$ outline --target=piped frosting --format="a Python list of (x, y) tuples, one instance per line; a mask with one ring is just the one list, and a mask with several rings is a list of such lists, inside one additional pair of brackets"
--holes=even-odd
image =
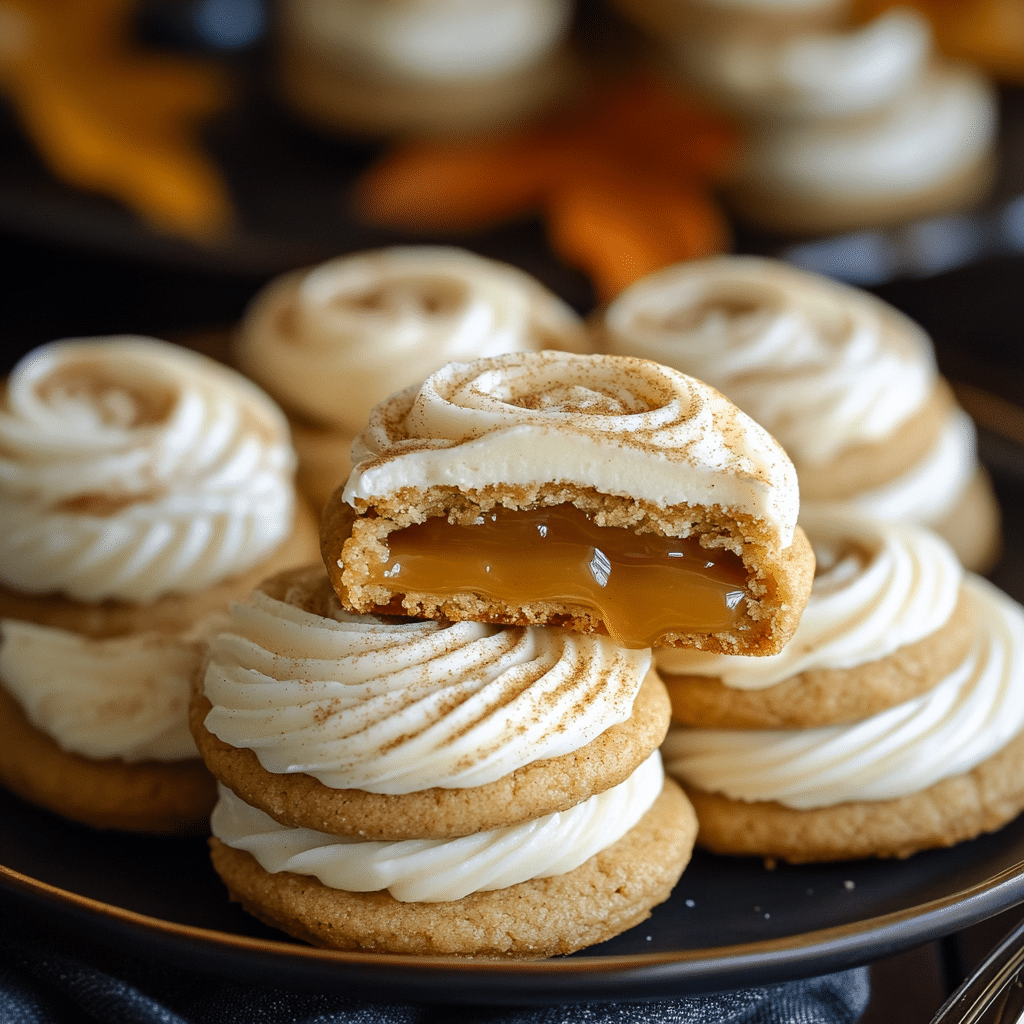
[(633, 285), (612, 302), (604, 317), (604, 342), (608, 351), (656, 360), (702, 379), (721, 391), (774, 435), (798, 467), (826, 465), (846, 449), (886, 438), (921, 407), (935, 386), (936, 370), (930, 338), (908, 318), (868, 294), (774, 261), (753, 257), (724, 257), (672, 266)]
[(81, 636), (65, 630), (7, 619), (0, 621), (0, 679), (34, 726), (53, 738), (62, 749), (94, 759), (117, 759), (129, 763), (147, 760), (172, 761), (199, 757), (186, 721), (192, 678), (202, 665), (204, 634), (220, 625), (224, 616), (217, 612), (183, 636), (149, 631), (138, 635), (99, 639)]
[(58, 592), (81, 601), (120, 600), (145, 603), (172, 592), (192, 593), (251, 568), (273, 551), (290, 532), (294, 505), (294, 457), (284, 416), (267, 396), (242, 376), (196, 353), (149, 338), (123, 337), (55, 342), (26, 355), (10, 375), (0, 411), (0, 583), (30, 595)]
[(811, 594), (794, 636), (779, 654), (755, 658), (667, 648), (656, 651), (658, 669), (671, 674), (716, 677), (732, 688), (762, 690), (806, 671), (820, 669), (847, 669), (876, 661), (935, 632), (947, 623), (958, 600), (963, 571), (954, 552), (940, 537), (921, 527), (891, 524), (862, 517), (840, 508), (827, 508), (801, 514), (801, 522), (815, 550), (817, 570)]
[(466, 492), (494, 485), (534, 485), (552, 480), (646, 501), (663, 508), (685, 504), (718, 506), (765, 522), (784, 548), (791, 542), (799, 505), (795, 469), (779, 444), (761, 427), (712, 388), (676, 370), (641, 359), (546, 352), (535, 354), (513, 354), (446, 366), (425, 381), (376, 406), (368, 426), (352, 446), (354, 466), (343, 499), (358, 510), (405, 489), (452, 485)]
[(450, 840), (358, 841), (303, 828), (286, 828), (258, 809), (248, 806), (223, 786), (211, 820), (214, 835), (229, 846), (250, 852), (267, 872), (289, 871), (316, 877), (329, 887), (356, 892), (388, 891), (402, 902), (437, 902), (457, 900), (473, 892), (502, 889), (533, 878), (545, 878), (569, 872), (622, 837), (642, 818), (661, 792), (664, 771), (657, 750), (622, 783), (571, 808), (520, 824)]
[(332, 260), (308, 271), (290, 274), (276, 280), (256, 298), (246, 315), (235, 346), (238, 364), (290, 409), (322, 425), (357, 432), (364, 427), (372, 406), (394, 392), (417, 382), (452, 360), (467, 360), (514, 351), (538, 351), (544, 348), (580, 349), (583, 344), (582, 324), (574, 312), (534, 279), (518, 269), (456, 248), (423, 246), (391, 248)]
[(966, 773), (1002, 748), (1024, 725), (1024, 703), (1019, 696), (1024, 673), (1024, 609), (982, 578), (967, 573), (964, 584), (978, 629), (974, 646), (962, 664), (927, 693), (857, 723), (801, 730), (758, 730), (672, 729), (663, 746), (668, 771), (693, 786), (744, 801), (775, 801), (801, 810), (847, 802), (889, 800), (919, 792), (943, 779)]
[(205, 721), (206, 729), (233, 746), (252, 749), (265, 769), (275, 773), (307, 773), (333, 788), (396, 794), (436, 787), (469, 788), (497, 780), (527, 764), (575, 751), (632, 714), (633, 702), (651, 662), (650, 650), (628, 651), (604, 637), (583, 635), (555, 628), (506, 628), (470, 622), (441, 625), (435, 622), (388, 623), (371, 616), (347, 614), (335, 600), (327, 617), (256, 591), (247, 603), (232, 606), (230, 628), (212, 639), (203, 689), (213, 706)]

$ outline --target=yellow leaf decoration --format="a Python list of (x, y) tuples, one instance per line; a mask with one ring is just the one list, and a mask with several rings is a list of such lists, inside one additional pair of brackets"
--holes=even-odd
[(231, 94), (227, 79), (213, 68), (173, 56), (147, 52), (133, 46), (127, 29), (136, 0), (0, 0), (0, 87), (12, 102), (24, 127), (53, 173), (75, 187), (110, 195), (130, 207), (156, 229), (207, 240), (227, 230), (233, 213), (221, 175), (199, 147), (196, 131), (201, 120), (224, 106)]

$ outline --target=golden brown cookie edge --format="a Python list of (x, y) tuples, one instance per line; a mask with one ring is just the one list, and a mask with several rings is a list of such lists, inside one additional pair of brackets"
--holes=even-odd
[(651, 908), (667, 899), (690, 858), (697, 825), (692, 809), (679, 787), (667, 778), (661, 794), (637, 825), (616, 842), (571, 872), (545, 879), (536, 879), (491, 892), (479, 892), (448, 903), (401, 903), (385, 892), (353, 893), (331, 889), (314, 878), (287, 872), (271, 875), (247, 852), (234, 850), (214, 838), (210, 841), (213, 864), (229, 890), (230, 897), (259, 919), (311, 944), (337, 949), (468, 958), (534, 959), (565, 954), (610, 938), (648, 918)]

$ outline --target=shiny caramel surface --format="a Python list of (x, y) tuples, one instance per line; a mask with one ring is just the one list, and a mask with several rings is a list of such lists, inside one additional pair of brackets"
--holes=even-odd
[(696, 538), (672, 538), (615, 527), (598, 527), (587, 514), (570, 504), (531, 510), (494, 509), (475, 525), (452, 525), (442, 516), (389, 534), (389, 560), (371, 573), (370, 582), (400, 593), (421, 591), (448, 597), (469, 593), (515, 605), (552, 601), (568, 602), (596, 610), (611, 637), (629, 648), (649, 647), (668, 633), (711, 633), (733, 630), (745, 612), (747, 574), (738, 556), (728, 551), (702, 548)]

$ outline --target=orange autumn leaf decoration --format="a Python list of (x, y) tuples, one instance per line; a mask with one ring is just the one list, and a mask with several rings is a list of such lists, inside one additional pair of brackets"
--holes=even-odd
[(582, 107), (512, 137), (461, 142), (418, 142), (396, 148), (358, 181), (353, 197), (356, 214), (367, 222), (408, 229), (447, 232), (477, 229), (537, 211), (543, 212), (553, 248), (563, 260), (587, 270), (601, 299), (606, 301), (634, 280), (672, 263), (722, 252), (729, 242), (727, 227), (710, 194), (710, 184), (722, 179), (730, 167), (738, 144), (733, 129), (721, 119), (672, 95), (653, 81), (644, 79), (595, 93)]
[(107, 194), (127, 204), (157, 229), (204, 238), (226, 229), (232, 210), (219, 174), (199, 148), (195, 134), (198, 121), (223, 106), (228, 96), (227, 81), (215, 70), (181, 58), (137, 50), (129, 39), (128, 24), (137, 0), (0, 0), (0, 89), (7, 94), (44, 161), (55, 174), (76, 187)]

